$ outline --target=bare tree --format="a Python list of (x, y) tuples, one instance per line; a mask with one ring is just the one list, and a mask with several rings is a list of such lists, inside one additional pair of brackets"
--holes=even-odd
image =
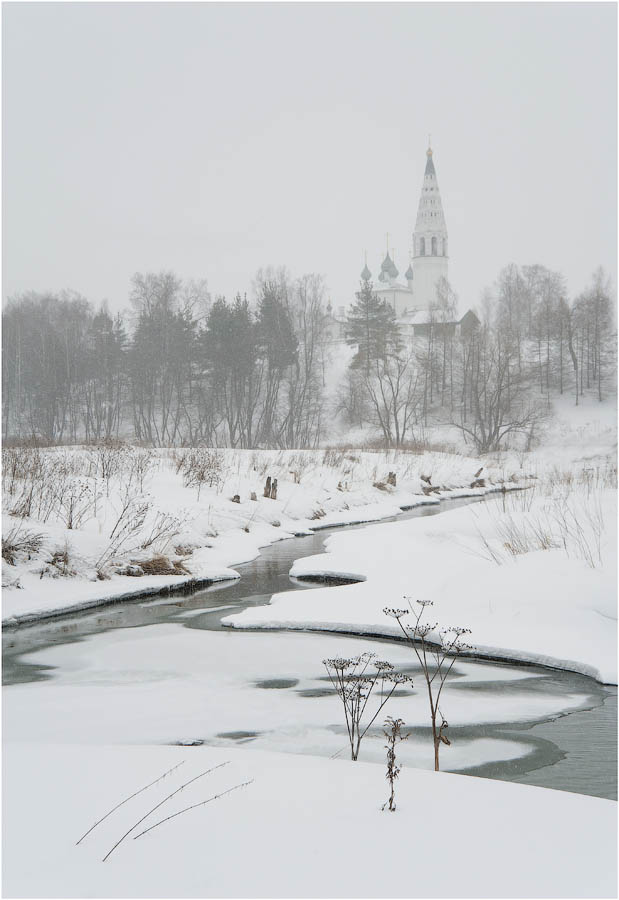
[(387, 447), (399, 447), (411, 436), (413, 428), (417, 421), (423, 398), (420, 383), (420, 372), (413, 347), (409, 345), (391, 353), (383, 359), (377, 359), (372, 362), (370, 371), (360, 372), (360, 379), (363, 386), (370, 420), (379, 427)]
[(515, 351), (509, 337), (487, 325), (475, 333), (470, 343), (468, 364), (469, 370), (466, 387), (467, 395), (462, 398), (459, 419), (452, 423), (461, 430), (462, 434), (472, 439), (478, 452), (483, 453), (495, 450), (511, 435), (528, 435), (548, 416), (548, 411), (532, 395), (529, 371), (521, 368), (519, 372), (515, 363)]

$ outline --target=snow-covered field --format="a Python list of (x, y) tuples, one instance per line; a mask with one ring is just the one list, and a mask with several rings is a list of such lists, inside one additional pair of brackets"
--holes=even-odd
[[(458, 454), (342, 451), (193, 451), (200, 484), (188, 484), (187, 469), (193, 452), (122, 448), (114, 449), (59, 448), (38, 453), (16, 460), (17, 476), (12, 478), (13, 457), (5, 455), (3, 538), (17, 544), (34, 535), (40, 535), (41, 549), (16, 551), (12, 564), (3, 557), (3, 621), (103, 603), (133, 595), (183, 588), (187, 583), (239, 577), (231, 567), (255, 558), (263, 546), (312, 529), (384, 519), (395, 515), (404, 507), (470, 494), (483, 495), (513, 477), (506, 487), (522, 484), (526, 474), (516, 463), (508, 475), (502, 463), (485, 465), (486, 487), (469, 488), (481, 461)], [(146, 566), (154, 557), (181, 568), (174, 574), (150, 574)], [(265, 482), (268, 476), (278, 481), (277, 499), (263, 497)], [(428, 476), (441, 493), (426, 495), (420, 475)], [(396, 472), (396, 487), (386, 483), (390, 471)], [(29, 515), (23, 519), (15, 514), (27, 504)]]
[[(388, 795), (382, 735), (368, 734), (355, 764), (345, 758), (346, 739), (338, 698), (326, 692), (321, 658), (341, 654), (343, 638), (328, 631), (393, 635), (398, 627), (382, 608), (403, 606), (403, 597), (433, 600), (432, 620), (472, 628), (471, 642), (483, 654), (552, 664), (616, 683), (616, 432), (613, 415), (590, 406), (557, 421), (544, 446), (530, 454), (506, 452), (482, 460), (457, 454), (425, 453), (220, 451), (214, 483), (187, 484), (174, 451), (119, 450), (118, 470), (105, 478), (95, 451), (82, 448), (48, 450), (28, 519), (8, 514), (24, 500), (23, 485), (5, 480), (5, 539), (14, 527), (43, 535), (40, 549), (15, 551), (14, 565), (3, 563), (5, 622), (201, 579), (239, 577), (230, 567), (253, 558), (270, 543), (317, 527), (389, 518), (402, 507), (438, 500), (424, 493), (424, 475), (448, 497), (510, 487), (480, 503), (428, 517), (378, 524), (329, 536), (325, 553), (295, 561), (292, 575), (353, 575), (360, 583), (275, 594), (270, 602), (228, 617), (223, 633), (183, 627), (196, 610), (172, 623), (113, 630), (32, 652), (22, 661), (48, 667), (49, 680), (13, 685), (4, 691), (4, 895), (19, 897), (607, 897), (616, 895), (616, 804), (571, 793), (423, 770), (432, 764), (425, 700), (418, 684), (393, 698), (385, 714), (401, 715), (414, 733), (397, 750), (403, 768), (396, 786), (397, 812), (380, 811)], [(553, 718), (587, 705), (584, 692), (547, 690), (539, 671), (460, 661), (442, 699), (452, 728)], [(522, 760), (532, 747), (517, 731), (512, 741), (493, 736), (454, 740), (447, 764), (458, 771), (492, 760)], [(346, 654), (372, 648), (407, 672), (416, 662), (409, 646), (346, 638)], [(133, 824), (183, 783), (222, 763), (154, 811), (103, 863), (102, 858)], [(114, 806), (182, 761), (182, 766), (111, 814), (77, 847), (80, 836)], [(187, 569), (179, 575), (140, 574), (154, 557)], [(115, 544), (113, 532), (126, 500), (131, 505), (127, 540)], [(208, 800), (137, 839), (133, 835), (173, 813)], [(262, 497), (266, 475), (278, 479), (277, 499)], [(321, 631), (320, 635), (271, 633), (281, 626)], [(469, 488), (482, 464), (486, 488)], [(201, 739), (204, 746), (170, 746)], [(245, 635), (247, 625), (267, 631)], [(253, 739), (237, 747), (242, 733)], [(397, 486), (386, 484), (395, 470)]]
[(617, 682), (616, 577), (616, 493), (613, 487), (588, 488), (582, 485), (553, 489), (551, 497), (538, 488), (472, 506), (443, 512), (440, 516), (371, 526), (354, 532), (330, 535), (326, 543), (326, 553), (298, 560), (290, 572), (294, 577), (340, 576), (357, 577), (362, 583), (297, 592), (289, 591), (274, 596), (269, 605), (247, 609), (224, 620), (230, 626), (310, 628), (389, 636), (402, 634), (396, 622), (384, 614), (384, 607), (407, 608), (407, 598), (434, 601), (428, 620), (441, 626), (458, 625), (471, 628), (470, 642), (477, 653), (560, 667), (592, 676), (608, 684)]
[[(609, 801), (518, 785), (405, 768), (397, 784), (396, 813), (380, 810), (389, 793), (383, 766), (232, 749), (135, 746), (58, 745), (9, 744), (5, 751), (5, 808), (10, 810), (10, 827), (5, 827), (3, 895), (15, 897), (447, 897), (608, 897), (616, 895), (616, 807)], [(101, 858), (146, 813), (185, 782), (223, 762), (229, 763), (193, 783), (147, 818), (103, 863)], [(77, 847), (76, 840), (112, 807), (183, 760), (183, 765), (110, 816)], [(133, 835), (173, 813), (249, 781), (248, 785), (177, 817), (133, 841)]]
[(359, 584), (277, 594), (267, 606), (250, 608), (223, 620), (231, 627), (307, 628), (391, 636), (401, 634), (396, 622), (383, 614), (384, 607), (403, 608), (410, 600), (432, 600), (430, 619), (444, 626), (457, 624), (472, 629), (470, 640), (479, 654), (550, 665), (586, 674), (608, 683), (617, 683), (617, 531), (616, 430), (614, 408), (603, 406), (601, 420), (592, 419), (592, 407), (570, 409), (556, 421), (544, 447), (531, 454), (502, 453), (492, 463), (497, 468), (528, 473), (527, 489), (491, 498), (484, 504), (447, 511), (436, 517), (385, 524), (328, 537), (326, 553), (298, 560), (289, 573), (297, 577), (357, 577)]

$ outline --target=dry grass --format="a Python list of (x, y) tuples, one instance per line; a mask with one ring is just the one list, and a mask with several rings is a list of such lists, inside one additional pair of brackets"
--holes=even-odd
[(10, 530), (7, 535), (2, 537), (2, 559), (10, 565), (15, 565), (16, 558), (21, 555), (25, 555), (29, 559), (43, 548), (44, 540), (44, 535), (30, 530), (23, 530), (21, 525), (17, 525)]
[(50, 562), (40, 571), (40, 578), (47, 577), (55, 578), (62, 577), (72, 577), (77, 574), (76, 570), (72, 567), (70, 554), (71, 550), (68, 541), (63, 548), (55, 550), (52, 554)]
[(187, 575), (191, 574), (181, 561), (175, 561), (171, 563), (167, 557), (160, 555), (147, 560), (136, 560), (135, 564), (140, 566), (146, 575)]
[(185, 487), (197, 487), (197, 499), (199, 500), (202, 486), (206, 484), (210, 487), (223, 487), (223, 457), (219, 451), (202, 448), (178, 450), (173, 456), (177, 474), (182, 474)]
[(492, 528), (490, 533), (484, 534), (477, 528), (482, 547), (481, 555), (499, 565), (506, 561), (532, 552), (562, 549), (569, 558), (582, 559), (591, 569), (603, 564), (602, 546), (605, 524), (601, 492), (616, 489), (617, 472), (615, 465), (604, 466), (592, 467), (574, 471), (562, 471), (555, 468), (544, 478), (539, 480), (534, 487), (527, 490), (503, 493), (501, 500), (492, 506)]

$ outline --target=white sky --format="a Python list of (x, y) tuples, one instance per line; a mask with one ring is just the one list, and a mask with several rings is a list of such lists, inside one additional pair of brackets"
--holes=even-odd
[(3, 268), (5, 297), (18, 291), (73, 288), (95, 302), (107, 297), (113, 310), (126, 306), (132, 272), (173, 268), (182, 277), (207, 278), (212, 294), (244, 292), (259, 266), (286, 264), (294, 274), (323, 272), (335, 306), (348, 304), (357, 285), (365, 248), (372, 273), (378, 274), (388, 230), (400, 272), (406, 270), (430, 131), (449, 234), (450, 278), (464, 308), (477, 303), (480, 291), (506, 263), (541, 263), (564, 272), (572, 294), (582, 289), (596, 265), (603, 264), (616, 280), (617, 98), (615, 4), (324, 3), (296, 4), (4, 3), (3, 8)]

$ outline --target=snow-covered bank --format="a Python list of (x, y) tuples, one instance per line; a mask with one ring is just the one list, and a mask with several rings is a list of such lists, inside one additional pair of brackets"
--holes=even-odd
[[(133, 747), (7, 744), (4, 755), (4, 804), (5, 818), (3, 887), (5, 896), (22, 897), (389, 897), (610, 897), (616, 893), (616, 805), (610, 801), (520, 785), (404, 768), (397, 783), (397, 812), (380, 812), (388, 793), (384, 765), (215, 748)], [(217, 764), (230, 762), (191, 785), (146, 820), (143, 827), (244, 782), (251, 784), (175, 818), (134, 841), (130, 835), (104, 864), (101, 858), (138, 819), (184, 782)], [(182, 767), (123, 806), (75, 847), (80, 836), (118, 802), (184, 760)]]
[[(155, 451), (123, 448), (60, 448), (43, 451), (5, 451), (22, 456), (5, 457), (3, 535), (9, 551), (3, 554), (3, 622), (15, 624), (73, 609), (80, 609), (239, 576), (231, 567), (255, 559), (261, 548), (288, 537), (327, 527), (376, 521), (397, 515), (400, 510), (450, 497), (480, 496), (503, 487), (513, 488), (526, 482), (526, 472), (515, 463), (509, 475), (504, 464), (486, 464), (484, 486), (470, 487), (481, 464), (476, 458), (444, 453), (333, 451)], [(198, 485), (186, 476), (191, 452), (201, 466)], [(263, 496), (266, 477), (277, 480), (276, 498)], [(151, 574), (152, 563), (175, 574)], [(388, 482), (390, 471), (396, 473), (396, 486)], [(428, 492), (436, 485), (441, 493)]]
[(237, 579), (241, 576), (232, 569), (223, 569), (218, 572), (212, 568), (207, 577), (197, 578), (191, 576), (174, 578), (163, 576), (145, 576), (136, 590), (126, 590), (126, 582), (116, 578), (111, 584), (106, 584), (104, 594), (100, 583), (80, 585), (79, 600), (74, 599), (71, 591), (67, 591), (66, 584), (53, 584), (42, 594), (39, 587), (25, 574), (24, 581), (31, 584), (31, 594), (36, 594), (36, 599), (32, 597), (32, 609), (28, 612), (20, 612), (27, 607), (25, 603), (15, 607), (11, 604), (3, 603), (4, 611), (16, 608), (20, 609), (19, 613), (6, 615), (2, 622), (2, 627), (11, 627), (43, 620), (99, 607), (161, 595), (169, 595), (197, 590), (218, 582)]
[(430, 618), (443, 626), (457, 624), (472, 628), (471, 642), (480, 654), (559, 667), (591, 676), (605, 683), (617, 683), (616, 554), (616, 496), (614, 488), (588, 489), (586, 485), (557, 499), (558, 486), (551, 485), (551, 495), (516, 494), (480, 505), (447, 511), (439, 516), (380, 525), (329, 537), (325, 553), (297, 561), (290, 571), (293, 576), (357, 577), (363, 583), (275, 595), (269, 605), (245, 610), (224, 620), (225, 624), (236, 627), (319, 629), (388, 636), (402, 635), (395, 621), (385, 616), (384, 607), (402, 608), (406, 596), (435, 602)]

